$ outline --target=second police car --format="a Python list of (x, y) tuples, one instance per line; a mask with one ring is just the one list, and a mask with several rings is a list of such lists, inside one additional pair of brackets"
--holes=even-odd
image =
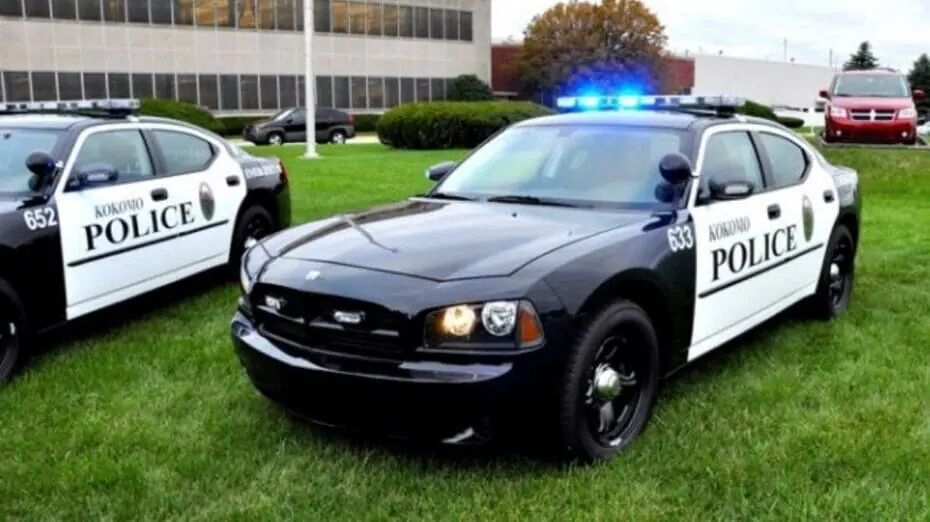
[(828, 320), (844, 312), (850, 301), (860, 225), (857, 172), (832, 164), (800, 136), (778, 123), (733, 114), (741, 100), (664, 96), (559, 100), (569, 113), (531, 119), (506, 128), (457, 163), (438, 164), (427, 172), (436, 185), (429, 193), (387, 206), (303, 224), (261, 240), (242, 257), (242, 297), (230, 327), (236, 352), (250, 379), (262, 394), (304, 417), (323, 424), (368, 429), (387, 435), (465, 443), (515, 435), (517, 441), (552, 441), (565, 457), (591, 462), (609, 458), (628, 445), (645, 428), (662, 378), (795, 304), (803, 303), (812, 316)]
[(285, 167), (278, 161), (251, 156), (221, 137), (202, 128), (171, 119), (136, 116), (139, 100), (85, 100), (68, 102), (0, 103), (0, 383), (8, 381), (30, 350), (36, 334), (82, 316), (215, 267), (227, 266), (237, 271), (246, 244), (290, 225), (290, 199)]

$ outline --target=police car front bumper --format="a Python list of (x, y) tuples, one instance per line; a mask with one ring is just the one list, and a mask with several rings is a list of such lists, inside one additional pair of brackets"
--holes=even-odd
[(300, 417), (318, 424), (399, 438), (461, 444), (483, 443), (495, 438), (497, 431), (513, 432), (515, 428), (527, 428), (531, 423), (529, 419), (538, 417), (533, 408), (547, 402), (541, 399), (546, 390), (541, 352), (527, 353), (511, 359), (482, 364), (467, 361), (443, 362), (420, 360), (386, 362), (356, 358), (327, 357), (267, 336), (257, 328), (247, 313), (240, 309), (231, 321), (231, 333), (237, 356), (251, 382), (264, 396)]

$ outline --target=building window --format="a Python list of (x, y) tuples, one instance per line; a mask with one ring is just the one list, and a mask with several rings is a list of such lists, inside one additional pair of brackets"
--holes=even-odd
[[(325, 33), (331, 32), (331, 9), (330, 0), (314, 0), (314, 31)], [(303, 8), (300, 4), (300, 0), (298, 0), (298, 8)]]
[(164, 74), (160, 73), (154, 75), (154, 90), (155, 98), (162, 99), (177, 99), (198, 105), (196, 75), (178, 75), (176, 85), (176, 79), (174, 74)]
[(460, 12), (459, 23), (460, 28), (459, 35), (461, 41), (473, 41), (473, 17), (472, 12), (462, 11)]
[(278, 78), (280, 91), (280, 104), (281, 108), (293, 107), (297, 105), (297, 86), (296, 77), (288, 75), (283, 75)]
[(104, 21), (119, 23), (125, 23), (127, 19), (126, 17), (125, 0), (103, 0), (103, 9)]
[(129, 98), (131, 95), (129, 75), (126, 73), (108, 73), (108, 97), (113, 98)]
[(297, 75), (297, 80), (298, 106), (306, 106), (306, 84), (304, 75)]
[(265, 30), (276, 30), (275, 17), (275, 0), (257, 0), (258, 28)]
[(241, 108), (244, 110), (255, 110), (259, 109), (259, 80), (257, 75), (242, 75), (240, 79), (241, 99)]
[(23, 3), (19, 0), (0, 0), (0, 16), (17, 17), (23, 17)]
[(127, 0), (128, 4), (127, 7), (128, 19), (129, 23), (150, 24), (149, 7), (149, 0)]
[(399, 79), (395, 77), (384, 78), (384, 91), (385, 95), (384, 104), (385, 108), (389, 109), (397, 106), (400, 102), (400, 90)]
[(429, 8), (430, 25), (430, 39), (443, 39), (445, 18), (443, 9), (433, 8)]
[(16, 102), (31, 101), (31, 96), (29, 84), (29, 75), (27, 72), (7, 71), (2, 73), (3, 77), (3, 89), (5, 92), (6, 101), (11, 102)]
[(414, 34), (414, 12), (412, 7), (408, 6), (398, 6), (398, 18), (399, 36), (405, 38), (412, 38)]
[(56, 74), (53, 72), (32, 72), (31, 76), (33, 101), (44, 101), (59, 100), (58, 95), (56, 81)]
[(414, 36), (417, 38), (429, 38), (429, 8), (425, 7), (416, 7), (414, 11), (414, 17), (415, 27)]
[(429, 79), (425, 78), (416, 78), (416, 100), (419, 102), (425, 102), (430, 101), (430, 83)]
[(220, 75), (219, 79), (220, 95), (220, 109), (228, 111), (239, 109), (239, 79), (237, 75), (232, 74), (230, 75)]
[(81, 73), (75, 72), (68, 72), (64, 73), (58, 73), (58, 82), (59, 98), (62, 100), (78, 100), (84, 98), (82, 87)]
[(279, 109), (277, 76), (271, 75), (264, 75), (260, 77), (260, 89), (261, 109)]
[(351, 106), (351, 99), (349, 87), (349, 77), (334, 77), (333, 81), (334, 103), (336, 109), (349, 109)]
[[(144, 73), (134, 73), (131, 75), (132, 91), (132, 96), (136, 98), (151, 98), (153, 95), (153, 88), (152, 75)], [(62, 85), (60, 76), (59, 81), (59, 88), (63, 91)]]
[(244, 29), (256, 29), (256, 7), (255, 0), (234, 0), (235, 10), (236, 27)]
[(413, 78), (401, 78), (400, 84), (401, 90), (401, 103), (408, 103), (416, 101), (415, 90), (415, 86)]
[[(201, 0), (195, 4), (194, 13), (194, 25), (202, 27), (212, 27), (216, 26), (217, 20), (217, 9), (218, 7), (215, 2), (209, 1)], [(152, 0), (157, 4), (158, 0)]]
[(332, 32), (342, 34), (348, 33), (349, 27), (349, 8), (347, 2), (344, 0), (332, 0)]
[(349, 6), (350, 20), (350, 34), (365, 34), (366, 17), (365, 12), (365, 3), (361, 0), (350, 0)]
[(173, 19), (175, 25), (193, 25), (195, 12), (194, 7), (194, 0), (174, 0), (173, 9)]
[[(75, 20), (77, 17), (77, 8), (75, 0), (52, 0), (52, 17), (61, 20)], [(2, 4), (4, 0), (0, 0), (0, 4)]]
[(431, 101), (440, 101), (445, 99), (445, 80), (442, 78), (434, 78), (430, 80), (431, 94)]
[(77, 14), (79, 19), (85, 21), (100, 21), (102, 18), (102, 10), (100, 0), (77, 0)]
[(367, 109), (367, 80), (363, 77), (351, 77), (351, 104), (349, 108), (354, 109)]
[(316, 103), (315, 105), (319, 107), (333, 108), (333, 81), (331, 76), (316, 76), (316, 87), (315, 91)]
[(397, 4), (387, 3), (382, 6), (382, 16), (383, 36), (398, 37), (398, 8)]
[(150, 8), (151, 20), (152, 24), (161, 25), (170, 25), (172, 22), (172, 9), (170, 3), (162, 1), (156, 1), (151, 3)]
[(368, 109), (384, 109), (384, 79), (380, 77), (374, 78), (370, 77), (367, 82), (368, 92)]
[(47, 19), (51, 17), (51, 12), (49, 0), (27, 0), (25, 3), (25, 16), (28, 18), (38, 18)]
[(102, 99), (107, 98), (107, 82), (105, 73), (89, 73), (85, 72), (83, 75), (84, 91), (85, 98), (90, 99)]
[(382, 14), (383, 10), (381, 4), (373, 3), (369, 3), (366, 8), (366, 16), (367, 20), (366, 27), (366, 34), (373, 36), (380, 36), (384, 33)]
[(216, 74), (202, 74), (198, 76), (199, 90), (199, 105), (212, 110), (219, 110), (218, 78)]
[(459, 11), (450, 9), (444, 10), (444, 38), (447, 40), (459, 40), (459, 30), (460, 24), (459, 15)]

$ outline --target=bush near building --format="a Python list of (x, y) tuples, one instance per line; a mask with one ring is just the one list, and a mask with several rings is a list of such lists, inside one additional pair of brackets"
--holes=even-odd
[(193, 124), (222, 135), (226, 132), (225, 126), (207, 110), (187, 102), (166, 99), (144, 98), (140, 100), (140, 114), (151, 116), (170, 118)]
[(377, 122), (377, 134), (382, 143), (397, 148), (426, 150), (431, 149), (474, 148), (501, 129), (515, 122), (554, 113), (551, 109), (529, 102), (492, 101), (478, 102), (455, 102), (445, 101), (408, 103), (385, 112)]
[(778, 117), (771, 107), (749, 100), (736, 111), (740, 114), (762, 118), (781, 123), (789, 128), (796, 129), (804, 126), (804, 120), (792, 117)]

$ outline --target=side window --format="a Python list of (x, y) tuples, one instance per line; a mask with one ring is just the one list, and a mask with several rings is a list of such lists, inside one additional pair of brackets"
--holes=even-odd
[(711, 135), (706, 143), (701, 171), (701, 183), (704, 187), (711, 179), (726, 180), (745, 180), (754, 184), (756, 190), (762, 190), (764, 186), (762, 171), (755, 148), (747, 132), (735, 131), (715, 134)]
[(130, 179), (148, 179), (153, 177), (154, 171), (151, 158), (141, 132), (137, 130), (113, 130), (93, 133), (87, 136), (77, 156), (74, 166), (75, 170), (93, 165), (107, 165), (112, 167), (117, 171), (120, 181)]
[(798, 182), (802, 179), (806, 172), (809, 164), (807, 156), (801, 148), (787, 139), (773, 134), (765, 133), (760, 133), (761, 143), (771, 163), (775, 188), (789, 186)]
[(302, 109), (298, 109), (287, 118), (292, 119), (294, 123), (306, 123), (306, 110)]
[(185, 174), (205, 170), (213, 161), (215, 154), (213, 147), (209, 142), (191, 134), (181, 132), (161, 130), (153, 130), (153, 135), (160, 149), (165, 162), (165, 170), (164, 174), (169, 175)]

